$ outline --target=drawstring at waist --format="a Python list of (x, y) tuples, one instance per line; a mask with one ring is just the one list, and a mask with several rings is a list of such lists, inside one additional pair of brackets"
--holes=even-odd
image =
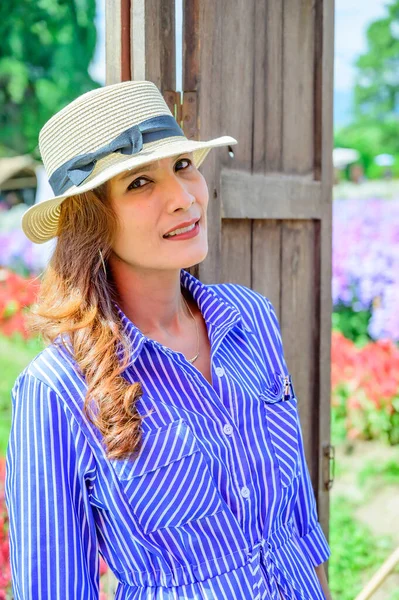
[(252, 573), (255, 579), (259, 580), (257, 594), (253, 600), (260, 600), (261, 596), (261, 589), (260, 589), (262, 577), (259, 571), (261, 571), (266, 578), (266, 585), (270, 594), (271, 600), (283, 600), (279, 590), (281, 586), (280, 575), (273, 561), (272, 556), (273, 551), (281, 546), (289, 540), (292, 536), (294, 528), (294, 522), (290, 521), (271, 533), (267, 539), (261, 539), (254, 544), (250, 553), (250, 561)]

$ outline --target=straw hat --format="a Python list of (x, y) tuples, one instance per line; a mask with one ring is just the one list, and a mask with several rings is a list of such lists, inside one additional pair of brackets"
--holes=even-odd
[(47, 175), (55, 196), (28, 209), (22, 218), (22, 227), (28, 238), (37, 243), (42, 243), (56, 236), (61, 203), (68, 197), (89, 191), (123, 171), (143, 166), (155, 160), (188, 152), (193, 152), (195, 166), (199, 167), (212, 147), (237, 144), (234, 138), (225, 136), (207, 141), (188, 140), (174, 118), (158, 88), (150, 81), (129, 81), (96, 89), (80, 96), (52, 117), (43, 127), (39, 136), (39, 147)]

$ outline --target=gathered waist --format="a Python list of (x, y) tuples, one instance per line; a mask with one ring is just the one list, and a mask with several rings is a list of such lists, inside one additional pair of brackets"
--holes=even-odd
[(269, 534), (267, 538), (262, 538), (244, 548), (239, 551), (229, 554), (188, 565), (168, 563), (162, 568), (139, 572), (134, 570), (124, 573), (115, 573), (120, 585), (124, 587), (177, 587), (205, 581), (232, 571), (250, 566), (252, 570), (254, 564), (266, 559), (272, 551), (282, 546), (290, 540), (295, 532), (294, 524), (291, 520)]

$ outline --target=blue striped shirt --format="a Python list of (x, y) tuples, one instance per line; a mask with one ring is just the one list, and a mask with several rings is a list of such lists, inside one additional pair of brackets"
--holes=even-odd
[(13, 417), (6, 462), (6, 499), (10, 520), (10, 554), (15, 600), (44, 599), (98, 600), (100, 553), (119, 581), (115, 597), (119, 600), (236, 600), (325, 599), (313, 567), (327, 560), (330, 551), (317, 518), (315, 500), (305, 459), (294, 388), (285, 363), (279, 325), (273, 306), (267, 298), (244, 286), (233, 284), (205, 284), (181, 269), (181, 285), (188, 289), (201, 310), (210, 339), (212, 384), (182, 355), (147, 337), (119, 310), (120, 317), (131, 344), (131, 362), (123, 375), (131, 382), (140, 381), (144, 390), (137, 407), (143, 416), (143, 446), (136, 461), (107, 459), (100, 433), (86, 418), (82, 408), (87, 387), (70, 354), (53, 343), (37, 356), (19, 376), (13, 389)]

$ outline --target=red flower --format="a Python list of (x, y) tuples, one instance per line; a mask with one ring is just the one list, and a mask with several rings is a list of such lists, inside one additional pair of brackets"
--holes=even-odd
[[(380, 340), (376, 342), (371, 342), (360, 348), (356, 347), (354, 343), (346, 338), (340, 333), (334, 331), (332, 337), (332, 345), (331, 354), (332, 360), (331, 369), (332, 407), (340, 410), (344, 402), (347, 417), (346, 428), (349, 437), (376, 437), (380, 434), (391, 436), (391, 430), (397, 429), (396, 421), (391, 418), (397, 410), (398, 406), (395, 401), (399, 400), (399, 348), (390, 340)], [(391, 438), (399, 439), (399, 430)], [(381, 418), (376, 418), (375, 411), (381, 413)]]
[(39, 289), (40, 283), (37, 278), (24, 278), (3, 268), (0, 268), (0, 331), (3, 335), (10, 336), (15, 333), (19, 333), (25, 338), (29, 337), (29, 333), (26, 326), (24, 309), (30, 306), (35, 302)]

